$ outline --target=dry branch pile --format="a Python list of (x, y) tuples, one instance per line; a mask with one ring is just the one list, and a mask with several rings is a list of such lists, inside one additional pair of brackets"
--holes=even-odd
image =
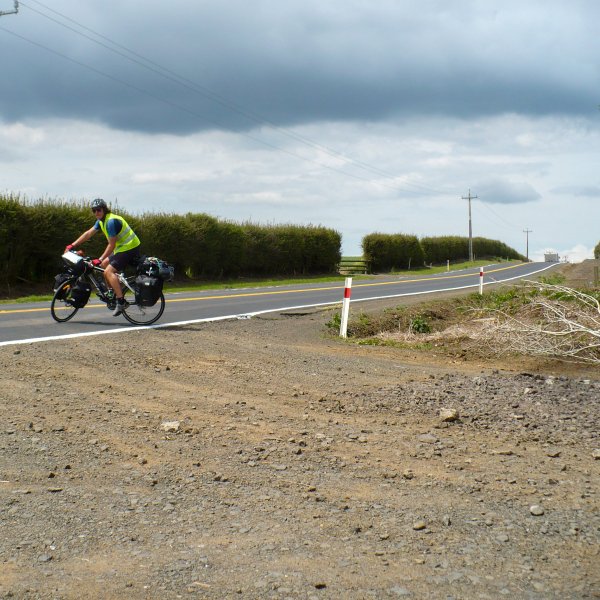
[(497, 309), (495, 324), (487, 330), (488, 341), (502, 342), (502, 346), (507, 350), (527, 355), (546, 355), (571, 360), (600, 363), (600, 304), (594, 296), (569, 287), (538, 282), (527, 282), (528, 287), (532, 288), (538, 293), (532, 294), (530, 302), (521, 306), (515, 314), (509, 314)]

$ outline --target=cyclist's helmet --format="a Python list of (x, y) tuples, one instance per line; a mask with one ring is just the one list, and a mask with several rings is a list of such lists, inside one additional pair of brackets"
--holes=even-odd
[(108, 212), (108, 207), (106, 203), (103, 199), (98, 198), (93, 200), (91, 204), (91, 208), (92, 210), (96, 209), (101, 208), (106, 212)]

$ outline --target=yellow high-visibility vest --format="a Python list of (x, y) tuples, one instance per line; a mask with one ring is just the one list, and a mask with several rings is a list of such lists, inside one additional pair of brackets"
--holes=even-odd
[(132, 249), (140, 245), (141, 242), (131, 227), (127, 223), (124, 218), (115, 214), (110, 213), (106, 215), (105, 219), (99, 221), (100, 228), (108, 240), (109, 236), (106, 228), (106, 224), (110, 218), (120, 220), (122, 225), (121, 231), (116, 235), (116, 245), (114, 250), (114, 254)]

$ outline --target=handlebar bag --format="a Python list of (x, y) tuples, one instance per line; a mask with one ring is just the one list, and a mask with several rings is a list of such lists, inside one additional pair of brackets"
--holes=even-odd
[(145, 275), (139, 275), (136, 279), (136, 302), (142, 306), (153, 306), (159, 300), (163, 287), (163, 280), (158, 277), (153, 277)]
[(79, 281), (73, 288), (71, 294), (71, 302), (73, 306), (77, 308), (81, 308), (85, 306), (89, 300), (91, 292), (91, 285), (84, 281)]
[(78, 276), (83, 274), (86, 268), (85, 262), (81, 256), (76, 253), (71, 251), (68, 251), (62, 255), (63, 261), (67, 268), (68, 272)]

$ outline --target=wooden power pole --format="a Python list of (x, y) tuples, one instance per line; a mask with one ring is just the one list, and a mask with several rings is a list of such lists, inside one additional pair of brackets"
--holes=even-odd
[(472, 224), (471, 211), (471, 200), (479, 197), (471, 195), (471, 191), (469, 188), (468, 196), (463, 196), (462, 199), (464, 200), (468, 200), (469, 229), (469, 261), (473, 262), (474, 258), (473, 253)]
[(522, 231), (525, 233), (526, 233), (526, 254), (527, 262), (529, 261), (528, 250), (528, 243), (529, 233), (533, 232), (531, 231), (533, 230), (526, 229)]

